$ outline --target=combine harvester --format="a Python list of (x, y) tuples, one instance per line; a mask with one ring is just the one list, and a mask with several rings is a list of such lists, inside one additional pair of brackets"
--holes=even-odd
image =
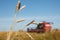
[(35, 20), (32, 21), (25, 26), (29, 26), (31, 24), (36, 24), (38, 26), (34, 29), (30, 28), (32, 29), (28, 28), (27, 27), (27, 32), (35, 32), (39, 33), (50, 32), (52, 27), (51, 24), (53, 23), (49, 22), (44, 22), (46, 21), (40, 22), (35, 22)]

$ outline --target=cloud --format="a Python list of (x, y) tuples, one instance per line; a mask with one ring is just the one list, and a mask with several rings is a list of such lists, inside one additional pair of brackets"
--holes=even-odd
[[(55, 23), (53, 24), (53, 28), (59, 28), (60, 24), (59, 26), (60, 22), (60, 16), (34, 16), (30, 17), (32, 16), (28, 17), (27, 16), (25, 17), (19, 17), (16, 19), (20, 19), (24, 18), (27, 19), (23, 22), (17, 24), (19, 25), (15, 25), (18, 27), (15, 27), (15, 30), (19, 29), (23, 29), (22, 28), (26, 26), (25, 25), (31, 21), (32, 21), (32, 19), (36, 20), (36, 22), (47, 21)], [(0, 30), (3, 30), (4, 27), (6, 30), (9, 30), (11, 23), (12, 25), (13, 18), (0, 18)], [(22, 26), (23, 27), (21, 27), (21, 26)]]
[(0, 21), (11, 21), (13, 19), (11, 18), (0, 18)]

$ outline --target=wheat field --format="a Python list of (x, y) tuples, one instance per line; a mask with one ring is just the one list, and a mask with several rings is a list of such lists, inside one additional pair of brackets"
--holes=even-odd
[[(35, 40), (60, 40), (60, 30), (52, 30), (54, 31), (43, 33), (32, 33), (28, 32), (34, 39)], [(14, 32), (13, 32), (10, 40), (31, 40), (31, 38), (26, 34), (27, 32), (19, 30), (20, 31)], [(8, 35), (6, 35), (10, 32), (0, 32), (0, 40), (6, 40)]]

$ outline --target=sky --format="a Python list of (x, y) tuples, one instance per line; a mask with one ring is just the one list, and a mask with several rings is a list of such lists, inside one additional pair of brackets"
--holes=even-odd
[[(26, 27), (25, 30), (26, 30), (27, 27), (24, 25), (28, 24), (30, 21), (35, 20), (37, 22), (42, 22), (43, 21), (50, 22), (54, 23), (52, 25), (52, 29), (56, 29), (56, 28), (60, 29), (60, 0), (20, 0), (21, 4), (21, 6), (26, 5), (26, 8), (22, 9), (24, 10), (19, 11), (18, 16), (17, 14), (16, 20), (23, 19), (25, 19), (25, 21), (18, 23), (16, 23), (16, 26), (12, 29), (16, 31), (17, 30), (22, 30), (20, 29), (24, 30), (23, 28)], [(0, 0), (0, 31), (9, 31), (12, 23), (13, 22), (13, 18), (15, 13), (16, 3), (17, 5), (18, 0)], [(36, 25), (29, 25), (31, 26), (27, 26), (30, 27), (36, 27)]]

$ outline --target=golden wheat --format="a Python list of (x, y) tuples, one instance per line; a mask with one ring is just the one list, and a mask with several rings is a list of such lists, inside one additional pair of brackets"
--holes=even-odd
[[(29, 33), (34, 39), (35, 40), (60, 40), (60, 30), (55, 31), (57, 30), (52, 30), (54, 31), (43, 33)], [(28, 33), (23, 31), (19, 31), (17, 32), (13, 32), (11, 38), (11, 40), (31, 40), (31, 38), (25, 33)], [(6, 40), (7, 38), (7, 36), (8, 32), (0, 32), (0, 40)]]

